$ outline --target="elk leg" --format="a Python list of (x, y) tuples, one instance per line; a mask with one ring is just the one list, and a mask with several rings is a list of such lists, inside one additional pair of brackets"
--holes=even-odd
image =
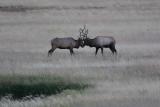
[(48, 56), (51, 56), (55, 49), (56, 48), (51, 48), (48, 52)]
[(48, 58), (51, 54), (52, 49), (51, 48), (48, 52)]
[(71, 47), (70, 51), (70, 55), (73, 55), (74, 53), (73, 49)]
[(112, 54), (117, 53), (117, 52), (114, 46), (112, 45), (109, 47), (112, 53)]
[(110, 47), (109, 47), (112, 53), (113, 54), (114, 54), (114, 50)]
[(100, 48), (96, 48), (95, 55), (96, 56), (99, 49)]
[(117, 51), (114, 47), (114, 51), (117, 55)]
[(116, 53), (117, 55), (117, 51), (114, 44), (113, 45), (112, 43), (111, 48), (113, 54)]
[(101, 53), (103, 57), (103, 48), (101, 48)]
[(114, 45), (114, 49), (113, 47), (115, 53), (117, 54), (117, 51)]

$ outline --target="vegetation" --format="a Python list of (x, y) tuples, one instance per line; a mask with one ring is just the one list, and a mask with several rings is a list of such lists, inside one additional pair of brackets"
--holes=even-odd
[(89, 86), (89, 85), (84, 83), (81, 81), (73, 81), (65, 79), (64, 79), (61, 77), (52, 76), (46, 75), (40, 76), (42, 75), (36, 76), (38, 75), (30, 76), (17, 75), (15, 76), (0, 76), (0, 95), (1, 99), (3, 96), (11, 96), (11, 98), (16, 99), (20, 99), (28, 96), (35, 97), (42, 96), (40, 95), (46, 96), (54, 94), (56, 94), (60, 93), (65, 90), (75, 90), (79, 91), (83, 90)]

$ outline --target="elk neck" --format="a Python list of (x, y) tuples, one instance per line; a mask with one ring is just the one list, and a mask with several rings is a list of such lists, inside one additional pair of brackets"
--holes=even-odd
[(85, 45), (92, 47), (94, 47), (94, 39), (86, 38), (85, 43)]
[(79, 40), (75, 40), (75, 44), (76, 42), (75, 47), (75, 48), (79, 48), (80, 46), (80, 42), (82, 42), (78, 39)]

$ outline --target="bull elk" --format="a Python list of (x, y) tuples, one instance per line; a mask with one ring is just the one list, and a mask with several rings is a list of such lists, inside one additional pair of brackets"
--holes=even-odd
[(117, 51), (115, 47), (116, 42), (114, 38), (110, 36), (96, 36), (96, 37), (92, 39), (88, 37), (87, 38), (88, 32), (88, 28), (87, 30), (85, 26), (84, 25), (84, 29), (80, 29), (81, 31), (81, 33), (80, 33), (83, 38), (84, 42), (84, 47), (85, 45), (91, 47), (95, 47), (96, 48), (95, 55), (97, 55), (98, 50), (101, 49), (101, 53), (103, 56), (103, 48), (109, 48), (114, 55), (116, 53), (117, 55)]
[(74, 53), (73, 48), (77, 48), (77, 50), (80, 46), (83, 47), (84, 47), (84, 41), (82, 39), (81, 33), (80, 31), (80, 35), (78, 39), (76, 41), (75, 39), (71, 37), (59, 38), (53, 38), (51, 41), (51, 48), (48, 52), (48, 56), (52, 55), (52, 54), (55, 50), (55, 49), (59, 48), (60, 49), (68, 49), (70, 51), (70, 55), (73, 55)]

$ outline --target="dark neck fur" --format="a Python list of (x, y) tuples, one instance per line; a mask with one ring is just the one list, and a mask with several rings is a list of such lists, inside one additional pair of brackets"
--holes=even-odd
[(86, 41), (86, 43), (85, 43), (87, 46), (94, 47), (94, 39), (87, 38)]
[(75, 48), (79, 48), (80, 46), (80, 41), (79, 40), (75, 40), (76, 43)]

